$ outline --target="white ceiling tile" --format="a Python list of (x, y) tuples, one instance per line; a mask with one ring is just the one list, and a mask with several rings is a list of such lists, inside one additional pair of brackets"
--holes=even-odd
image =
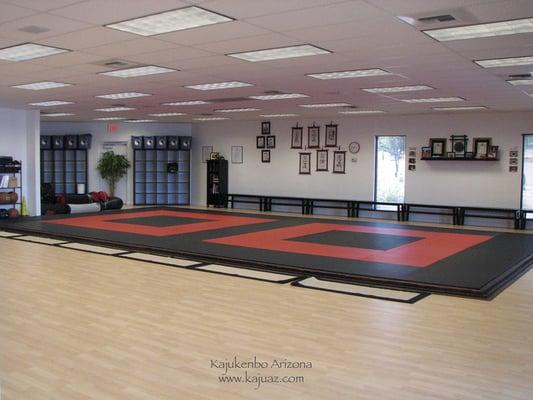
[(172, 43), (149, 38), (143, 37), (142, 38), (121, 42), (108, 44), (100, 46), (88, 48), (84, 50), (87, 53), (111, 57), (121, 57), (129, 55), (134, 55), (177, 47), (177, 45)]
[(197, 45), (195, 47), (215, 53), (223, 55), (223, 54), (273, 48), (302, 44), (296, 39), (290, 38), (279, 33), (270, 33), (270, 34), (251, 37), (225, 41)]
[(29, 16), (38, 13), (34, 10), (31, 10), (26, 8), (20, 7), (16, 5), (7, 3), (0, 3), (0, 11), (1, 9), (0, 18), (0, 23), (2, 23), (13, 20)]
[(128, 55), (128, 60), (146, 64), (150, 63), (154, 63), (159, 65), (174, 61), (175, 62), (182, 60), (193, 59), (201, 57), (213, 56), (213, 53), (192, 47), (184, 47), (178, 47), (152, 52), (135, 55)]
[[(45, 38), (90, 27), (90, 25), (86, 23), (72, 20), (48, 14), (42, 13), (4, 23), (0, 25), (0, 36), (7, 38), (16, 39), (22, 42), (33, 42)], [(50, 30), (42, 33), (31, 33), (20, 31), (20, 29), (31, 26), (46, 28)]]
[(80, 0), (45, 0), (47, 1), (39, 0), (4, 0), (5, 3), (10, 3), (14, 4), (30, 9), (42, 11), (52, 10), (58, 8), (66, 6), (71, 4), (80, 2)]
[(124, 32), (103, 27), (92, 27), (92, 28), (80, 30), (63, 35), (56, 36), (45, 39), (39, 41), (40, 44), (75, 50), (99, 46), (116, 42), (131, 40), (138, 38), (140, 36)]

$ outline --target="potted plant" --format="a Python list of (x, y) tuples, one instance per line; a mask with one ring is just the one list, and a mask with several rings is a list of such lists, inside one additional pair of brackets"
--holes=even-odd
[(108, 151), (103, 153), (97, 165), (97, 169), (103, 179), (108, 183), (109, 187), (109, 195), (113, 198), (116, 184), (122, 177), (126, 175), (127, 170), (130, 166), (130, 163), (125, 156), (121, 155), (117, 155), (112, 151)]

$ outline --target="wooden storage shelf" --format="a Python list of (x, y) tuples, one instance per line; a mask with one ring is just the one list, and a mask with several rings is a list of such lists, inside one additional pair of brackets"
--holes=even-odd
[(453, 158), (441, 157), (435, 157), (431, 158), (421, 158), (422, 161), (498, 161), (501, 159), (497, 158), (465, 158), (457, 157)]

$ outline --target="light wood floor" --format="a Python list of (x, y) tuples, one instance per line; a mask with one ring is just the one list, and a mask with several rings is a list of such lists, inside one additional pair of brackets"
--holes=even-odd
[[(121, 399), (136, 400), (199, 399), (351, 399), (410, 400), (445, 399), (508, 400), (533, 399), (533, 270), (491, 302), (433, 295), (413, 305), (353, 297), (174, 268), (0, 238), (0, 378), (3, 400)], [(221, 371), (211, 367), (211, 360), (230, 360), (235, 356), (241, 359), (311, 361), (312, 369), (250, 369), (250, 375), (304, 376), (305, 382), (290, 384), (264, 384), (257, 390), (253, 384), (224, 384), (217, 381)]]

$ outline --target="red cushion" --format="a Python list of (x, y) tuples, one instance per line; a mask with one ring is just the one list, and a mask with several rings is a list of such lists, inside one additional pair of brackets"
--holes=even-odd
[(101, 191), (99, 192), (98, 193), (99, 201), (102, 202), (107, 202), (109, 200), (109, 196), (106, 192), (102, 191)]
[(100, 201), (99, 194), (98, 192), (92, 192), (90, 193), (91, 197), (91, 200), (94, 202), (98, 202)]

